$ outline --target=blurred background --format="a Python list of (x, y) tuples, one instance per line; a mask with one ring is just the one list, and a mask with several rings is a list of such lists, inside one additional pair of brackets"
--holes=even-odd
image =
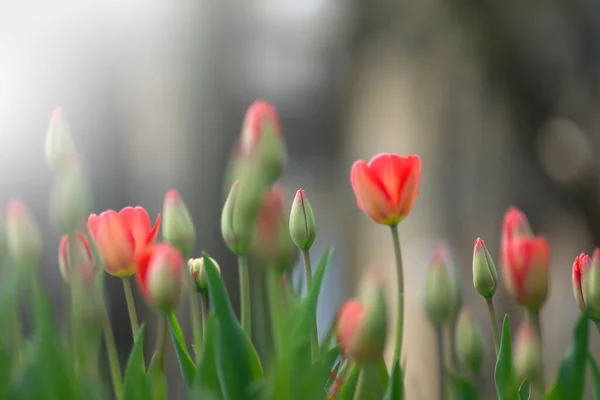
[[(491, 384), (494, 356), (485, 305), (471, 286), (472, 242), (479, 236), (486, 240), (493, 257), (498, 259), (499, 232), (503, 213), (512, 204), (526, 212), (534, 229), (548, 238), (552, 249), (551, 297), (542, 313), (547, 381), (551, 381), (571, 338), (571, 327), (578, 314), (571, 290), (571, 264), (575, 256), (600, 244), (600, 195), (598, 154), (600, 140), (600, 8), (592, 0), (534, 2), (477, 0), (423, 1), (350, 0), (142, 1), (9, 1), (0, 2), (0, 201), (17, 194), (31, 206), (46, 232), (44, 278), (52, 289), (57, 314), (61, 312), (64, 287), (57, 268), (56, 251), (59, 239), (47, 216), (51, 175), (43, 161), (44, 136), (53, 107), (60, 105), (66, 110), (77, 144), (84, 152), (93, 183), (95, 212), (141, 204), (153, 217), (161, 210), (164, 193), (171, 188), (179, 190), (195, 219), (198, 235), (196, 251), (205, 249), (219, 261), (234, 303), (238, 304), (236, 262), (221, 240), (219, 219), (223, 198), (222, 179), (231, 149), (238, 136), (246, 107), (257, 98), (264, 98), (278, 107), (291, 160), (282, 180), (290, 203), (297, 187), (306, 189), (319, 223), (315, 258), (332, 242), (337, 250), (320, 303), (319, 328), (325, 331), (341, 301), (352, 295), (363, 269), (373, 266), (393, 275), (393, 253), (388, 230), (374, 224), (357, 209), (348, 179), (351, 163), (383, 151), (422, 156), (423, 167), (421, 193), (412, 214), (400, 227), (407, 278), (407, 315), (404, 351), (408, 358), (407, 387), (409, 399), (433, 399), (438, 390), (430, 384), (435, 366), (434, 335), (421, 306), (424, 273), (436, 242), (447, 240), (462, 274), (464, 300), (488, 335), (487, 380)], [(107, 277), (110, 308), (118, 344), (124, 358), (132, 340), (120, 282)], [(515, 329), (520, 313), (501, 289), (496, 297), (499, 316), (510, 311)], [(137, 302), (143, 320), (153, 320), (139, 296)], [(179, 376), (170, 350), (170, 379)], [(172, 397), (177, 398), (182, 386), (171, 385)], [(591, 345), (598, 351), (598, 339), (592, 334)], [(390, 303), (394, 302), (394, 286), (390, 286)]]

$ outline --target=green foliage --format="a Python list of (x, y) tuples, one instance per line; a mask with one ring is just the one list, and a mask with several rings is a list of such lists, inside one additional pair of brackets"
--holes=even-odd
[(500, 345), (498, 357), (495, 370), (495, 379), (497, 395), (499, 400), (513, 400), (518, 398), (518, 385), (516, 373), (513, 360), (510, 327), (508, 315), (505, 315), (503, 323)]
[(453, 398), (455, 400), (477, 400), (479, 397), (476, 385), (469, 379), (459, 374), (452, 371), (448, 371), (448, 376)]
[(573, 342), (569, 350), (562, 361), (560, 367), (556, 382), (552, 389), (545, 398), (549, 400), (556, 400), (563, 399), (578, 400), (583, 398), (585, 383), (585, 366), (588, 359), (588, 347), (589, 325), (588, 313), (584, 312), (580, 317), (574, 329)]
[(404, 400), (404, 374), (400, 365), (398, 359), (393, 366), (389, 384), (387, 387), (387, 390), (384, 396), (384, 400)]
[(596, 362), (592, 354), (588, 354), (588, 358), (590, 365), (592, 374), (593, 390), (594, 399), (596, 400), (600, 400), (600, 371)]

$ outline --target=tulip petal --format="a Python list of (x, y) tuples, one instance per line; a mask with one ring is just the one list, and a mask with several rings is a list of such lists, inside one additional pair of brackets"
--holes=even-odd
[(104, 260), (107, 272), (113, 275), (122, 276), (126, 276), (131, 275), (134, 258), (135, 246), (135, 241), (131, 233), (118, 214), (114, 210), (109, 210), (99, 215), (95, 237), (99, 249)]
[(156, 238), (157, 237), (161, 222), (161, 214), (157, 214), (157, 217), (154, 225), (148, 234), (146, 240), (146, 245), (149, 245), (155, 242)]
[(95, 233), (97, 230), (99, 218), (98, 215), (94, 214), (91, 214), (88, 218), (88, 223), (87, 221), (88, 228), (93, 237), (94, 235), (95, 237)]
[(136, 275), (139, 287), (142, 294), (145, 298), (148, 298), (148, 287), (147, 282), (148, 272), (150, 261), (152, 257), (153, 252), (153, 248), (149, 247), (144, 250), (136, 260)]
[(391, 223), (390, 219), (394, 219), (393, 210), (388, 196), (385, 187), (374, 173), (370, 169), (364, 160), (359, 160), (353, 164), (351, 171), (351, 183), (357, 199), (358, 207), (375, 221), (379, 223)]

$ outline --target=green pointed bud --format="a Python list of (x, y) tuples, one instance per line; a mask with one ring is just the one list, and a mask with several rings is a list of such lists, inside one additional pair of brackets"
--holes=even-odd
[(595, 249), (591, 262), (588, 267), (582, 269), (581, 286), (584, 302), (589, 311), (590, 319), (594, 321), (600, 321), (600, 249)]
[(441, 247), (436, 252), (428, 270), (426, 274), (425, 291), (425, 307), (432, 322), (436, 325), (442, 325), (450, 322), (457, 312), (460, 295), (458, 285), (454, 276), (450, 270), (449, 261), (449, 256), (445, 248)]
[(162, 233), (164, 240), (180, 251), (183, 256), (186, 256), (193, 248), (196, 237), (195, 228), (190, 214), (186, 206), (177, 191), (173, 190), (169, 190), (166, 194), (164, 199), (162, 221)]
[(533, 325), (529, 322), (524, 322), (519, 328), (516, 336), (514, 352), (514, 358), (515, 366), (520, 383), (526, 379), (535, 381), (539, 378), (542, 370), (541, 359), (540, 355), (542, 350), (540, 341)]
[[(195, 286), (195, 290), (200, 293), (207, 293), (208, 287), (207, 279), (204, 264), (204, 258), (202, 257), (200, 258), (190, 259), (188, 262), (188, 267), (193, 281)], [(212, 262), (220, 273), (220, 267), (217, 262), (213, 259), (209, 257)]]
[(378, 362), (383, 354), (385, 344), (387, 336), (387, 305), (381, 280), (369, 278), (362, 283), (358, 299), (348, 300), (339, 311), (336, 327), (336, 337), (341, 350), (346, 358), (364, 364), (370, 364)]
[(311, 247), (314, 242), (316, 235), (316, 224), (311, 205), (303, 189), (299, 189), (296, 194), (291, 210), (289, 228), (291, 238), (300, 249), (307, 250)]
[(475, 288), (480, 295), (486, 298), (493, 296), (497, 288), (498, 278), (496, 267), (482, 239), (477, 238), (474, 245), (473, 264), (473, 283)]
[(476, 375), (480, 374), (484, 359), (485, 349), (485, 343), (483, 338), (483, 334), (480, 327), (475, 322), (470, 314), (467, 310), (461, 310), (456, 327), (455, 342), (454, 344), (457, 356), (461, 364), (471, 372)]
[(43, 246), (42, 235), (38, 225), (30, 211), (24, 203), (17, 199), (11, 199), (7, 206), (6, 229), (8, 251), (11, 258), (15, 264), (20, 265), (34, 266), (41, 261)]
[(235, 222), (239, 181), (235, 181), (232, 186), (223, 208), (221, 218), (221, 232), (224, 240), (229, 249), (238, 256), (248, 254), (251, 244), (251, 233), (245, 231), (243, 235), (239, 234), (237, 230), (234, 228)]
[(91, 201), (90, 186), (79, 164), (73, 162), (68, 169), (64, 169), (61, 174), (57, 175), (52, 189), (51, 198), (51, 208), (50, 212), (53, 221), (60, 229), (62, 233), (70, 233), (82, 229), (85, 225), (91, 209)]
[(55, 172), (59, 172), (68, 167), (71, 161), (76, 158), (76, 152), (68, 121), (67, 121), (61, 108), (57, 108), (53, 112), (47, 132), (45, 144), (45, 156), (47, 165)]

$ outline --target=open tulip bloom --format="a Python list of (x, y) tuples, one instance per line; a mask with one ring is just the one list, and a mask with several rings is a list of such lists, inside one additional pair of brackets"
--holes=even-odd
[[(556, 375), (545, 369), (543, 324), (539, 314), (550, 295), (550, 244), (543, 236), (536, 235), (524, 212), (509, 206), (494, 240), (501, 243), (497, 264), (482, 238), (475, 240), (473, 251), (473, 289), (461, 288), (448, 245), (438, 246), (425, 273), (423, 305), (435, 333), (435, 342), (424, 335), (418, 343), (437, 349), (437, 373), (411, 380), (404, 379), (419, 362), (403, 354), (405, 280), (400, 237), (403, 222), (418, 202), (422, 163), (419, 155), (377, 154), (369, 162), (358, 160), (350, 167), (348, 185), (353, 189), (357, 207), (369, 220), (389, 230), (394, 253), (396, 285), (387, 285), (382, 265), (361, 274), (357, 294), (343, 303), (329, 327), (317, 326), (316, 314), (322, 285), (332, 256), (331, 248), (316, 256), (310, 251), (317, 240), (319, 208), (312, 208), (308, 192), (299, 188), (293, 201), (287, 202), (277, 182), (287, 162), (284, 129), (274, 105), (259, 99), (248, 108), (226, 180), (227, 195), (221, 210), (221, 236), (237, 260), (237, 267), (218, 262), (200, 249), (190, 206), (174, 188), (164, 188), (163, 213), (152, 220), (143, 205), (90, 214), (90, 188), (83, 173), (85, 165), (63, 110), (53, 112), (43, 152), (54, 179), (50, 201), (61, 239), (57, 246), (58, 273), (64, 278), (67, 314), (58, 327), (41, 277), (43, 238), (35, 217), (23, 201), (15, 197), (7, 203), (0, 243), (4, 263), (0, 276), (0, 399), (77, 400), (81, 399), (158, 400), (178, 398), (212, 400), (406, 399), (405, 385), (427, 385), (441, 399), (486, 399), (493, 390), (501, 400), (545, 399), (583, 400), (586, 376), (590, 376), (599, 399), (600, 373), (594, 358), (588, 351), (590, 319), (600, 331), (600, 250), (578, 256), (572, 266), (573, 294), (580, 313), (569, 349)], [(119, 357), (107, 305), (118, 300), (105, 297), (105, 280), (121, 279), (133, 341), (126, 357)], [(512, 298), (525, 314), (513, 341), (508, 314), (500, 322), (493, 301), (500, 290)], [(233, 270), (240, 274), (239, 319), (220, 273)], [(487, 308), (495, 353), (473, 312), (474, 307)], [(138, 292), (143, 300), (138, 302), (158, 322), (155, 326), (139, 320), (133, 293)], [(165, 372), (167, 352), (174, 351), (179, 374)], [(466, 308), (464, 290), (473, 290), (483, 300)], [(292, 272), (301, 258), (305, 281), (294, 283)], [(190, 321), (190, 332), (181, 329), (178, 319), (185, 315)], [(147, 343), (148, 330), (157, 330), (155, 347)], [(395, 305), (387, 298), (387, 287), (397, 290)], [(101, 371), (106, 357), (108, 374)], [(494, 382), (491, 390), (482, 382)]]

